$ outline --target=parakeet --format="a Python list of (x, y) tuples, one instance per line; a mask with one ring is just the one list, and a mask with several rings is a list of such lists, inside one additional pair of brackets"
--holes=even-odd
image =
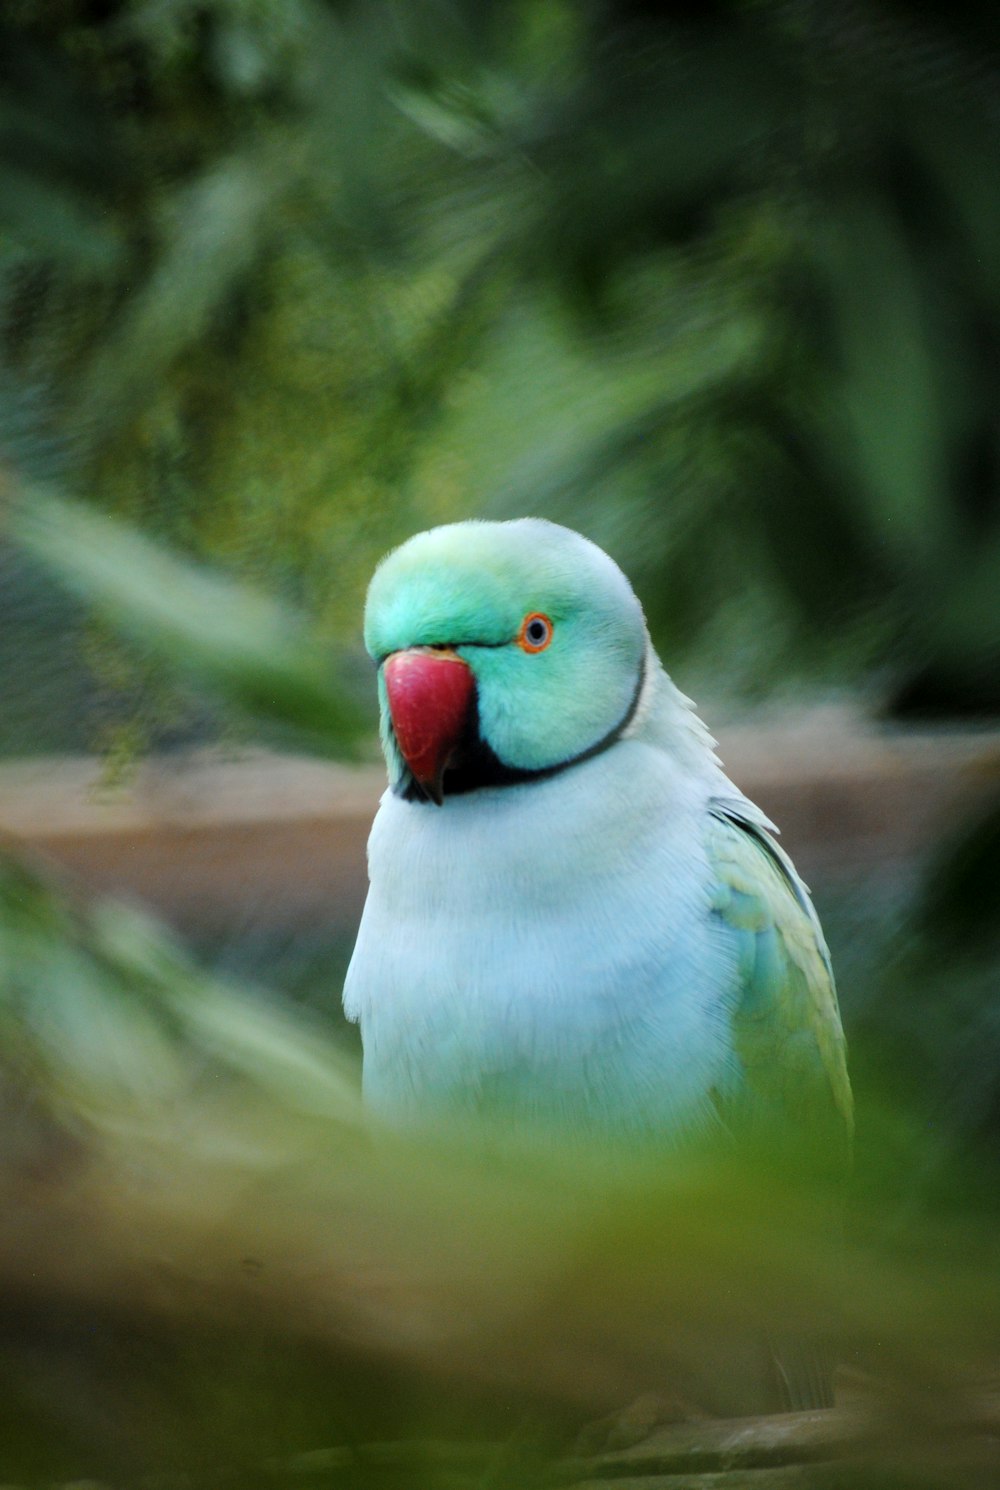
[(665, 1142), (750, 1128), (760, 1119), (821, 1135), (831, 1148), (846, 1151), (852, 1119), (844, 1040), (827, 946), (806, 888), (773, 837), (773, 824), (725, 775), (707, 730), (667, 675), (651, 644), (640, 603), (619, 566), (589, 539), (548, 521), (529, 518), (508, 522), (464, 521), (417, 534), (383, 560), (370, 584), (365, 615), (365, 645), (377, 665), (382, 742), (390, 778), (369, 841), (370, 888), (344, 991), (345, 1013), (362, 1028), (364, 1098), (381, 1118), (399, 1125), (483, 1112), (633, 1142), (649, 1137)]

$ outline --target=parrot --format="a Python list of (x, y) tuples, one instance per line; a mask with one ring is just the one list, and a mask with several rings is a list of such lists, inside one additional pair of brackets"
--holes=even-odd
[[(412, 536), (380, 561), (365, 604), (364, 640), (377, 671), (381, 741), (389, 779), (368, 840), (369, 889), (342, 995), (346, 1016), (361, 1027), (363, 1098), (376, 1117), (395, 1128), (500, 1114), (512, 1123), (631, 1144), (675, 1144), (772, 1125), (817, 1138), (840, 1167), (850, 1151), (853, 1105), (831, 958), (809, 892), (777, 840), (775, 825), (726, 775), (708, 730), (656, 656), (639, 600), (621, 568), (594, 542), (545, 518), (448, 523)], [(814, 1384), (783, 1394), (782, 1406), (828, 1405), (829, 1387)]]

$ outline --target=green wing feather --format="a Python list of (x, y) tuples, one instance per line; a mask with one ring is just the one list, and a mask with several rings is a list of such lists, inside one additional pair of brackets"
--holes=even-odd
[(712, 911), (737, 939), (741, 992), (733, 1013), (734, 1042), (743, 1076), (733, 1091), (720, 1095), (721, 1114), (735, 1133), (751, 1136), (762, 1122), (831, 1159), (841, 1168), (848, 1160), (852, 1130), (852, 1099), (846, 1064), (846, 1051), (832, 969), (822, 931), (807, 892), (788, 859), (763, 826), (746, 813), (743, 803), (717, 803), (710, 820), (708, 850), (716, 875)]
[[(840, 1184), (849, 1163), (852, 1128), (852, 1100), (846, 1065), (846, 1052), (829, 952), (809, 896), (788, 858), (767, 831), (769, 825), (744, 798), (715, 802), (708, 832), (708, 851), (716, 874), (712, 910), (737, 944), (741, 991), (732, 1011), (733, 1035), (740, 1071), (730, 1090), (717, 1096), (718, 1109), (736, 1144), (756, 1145), (783, 1176), (788, 1161), (803, 1158), (812, 1173), (834, 1182), (810, 1193), (817, 1227), (837, 1230), (840, 1225)], [(833, 1405), (832, 1357), (822, 1327), (803, 1334), (783, 1327), (779, 1310), (767, 1342), (771, 1362), (772, 1410), (794, 1410)]]

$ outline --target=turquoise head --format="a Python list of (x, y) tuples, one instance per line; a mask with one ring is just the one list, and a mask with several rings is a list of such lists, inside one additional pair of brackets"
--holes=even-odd
[(519, 782), (560, 771), (610, 743), (631, 719), (641, 690), (648, 640), (641, 607), (622, 571), (601, 549), (575, 532), (538, 518), (505, 522), (468, 521), (439, 527), (414, 536), (382, 561), (370, 584), (365, 615), (365, 643), (379, 670), (382, 741), (393, 790), (412, 799), (443, 803), (449, 795)]

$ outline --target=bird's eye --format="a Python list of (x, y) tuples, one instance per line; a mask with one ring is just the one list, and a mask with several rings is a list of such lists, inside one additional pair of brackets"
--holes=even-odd
[(516, 639), (519, 646), (528, 653), (537, 653), (547, 648), (552, 640), (554, 628), (551, 619), (542, 613), (530, 613), (524, 620)]

